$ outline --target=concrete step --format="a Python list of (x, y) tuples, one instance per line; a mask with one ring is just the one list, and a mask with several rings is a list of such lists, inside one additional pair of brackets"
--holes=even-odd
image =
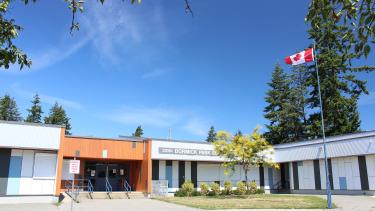
[(127, 193), (123, 192), (114, 192), (110, 193), (104, 192), (92, 192), (91, 194), (88, 192), (80, 192), (77, 198), (77, 202), (79, 202), (84, 200), (97, 199), (142, 199), (147, 198), (147, 194), (145, 194), (142, 192), (131, 192)]

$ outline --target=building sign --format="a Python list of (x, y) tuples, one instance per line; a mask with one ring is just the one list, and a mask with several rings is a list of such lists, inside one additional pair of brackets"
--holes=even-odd
[(79, 174), (80, 170), (80, 160), (70, 160), (69, 165), (69, 173), (72, 174)]
[(168, 180), (152, 180), (152, 195), (159, 196), (166, 196), (168, 193)]
[(159, 147), (159, 153), (162, 154), (167, 154), (184, 155), (190, 155), (207, 156), (216, 156), (216, 154), (214, 150), (208, 150), (194, 149), (176, 148), (169, 148)]

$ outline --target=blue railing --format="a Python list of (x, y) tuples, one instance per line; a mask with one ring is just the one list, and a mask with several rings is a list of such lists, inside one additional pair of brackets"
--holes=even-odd
[(76, 201), (81, 191), (88, 191), (91, 196), (92, 192), (93, 194), (94, 188), (90, 179), (75, 179), (74, 182), (75, 182), (74, 187), (74, 189), (72, 189), (72, 181), (70, 180), (65, 180), (64, 183), (64, 187), (68, 195)]
[(112, 192), (112, 187), (108, 180), (108, 178), (106, 178), (105, 181), (105, 185), (107, 194), (113, 193)]
[(124, 188), (125, 192), (128, 192), (126, 193), (131, 192), (131, 187), (127, 181), (128, 180), (124, 179)]

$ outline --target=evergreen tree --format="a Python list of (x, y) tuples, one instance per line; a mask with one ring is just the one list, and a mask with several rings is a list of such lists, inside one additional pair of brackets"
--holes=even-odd
[(243, 134), (241, 130), (239, 128), (236, 133), (235, 132), (234, 136), (243, 136)]
[(304, 65), (294, 66), (290, 77), (291, 81), (290, 88), (289, 101), (289, 105), (290, 111), (289, 109), (290, 122), (289, 126), (292, 128), (291, 135), (291, 140), (294, 141), (303, 140), (309, 137), (308, 124), (307, 111), (308, 109), (306, 100), (308, 96), (308, 91), (306, 83), (307, 79), (308, 79), (309, 73), (307, 66)]
[[(358, 79), (356, 75), (357, 72), (366, 72), (373, 71), (375, 67), (352, 67), (352, 61), (361, 55), (351, 50), (352, 39), (347, 36), (349, 29), (347, 25), (343, 25), (337, 24), (337, 19), (334, 10), (334, 6), (332, 2), (327, 2), (327, 4), (321, 4), (320, 10), (326, 12), (310, 14), (310, 20), (313, 19), (315, 24), (311, 24), (309, 31), (310, 38), (316, 41), (317, 60), (319, 67), (319, 75), (321, 83), (321, 88), (326, 135), (329, 136), (356, 132), (360, 130), (360, 126), (359, 113), (357, 107), (359, 97), (363, 93), (368, 94), (366, 86), (366, 81)], [(319, 100), (315, 65), (310, 66), (310, 75), (307, 84), (311, 89), (307, 102), (313, 111), (309, 118), (309, 130), (313, 136), (321, 136), (321, 128), (320, 113), (316, 112), (320, 105)]]
[(8, 95), (4, 95), (4, 97), (0, 99), (0, 120), (13, 121), (21, 121), (22, 119), (18, 110), (18, 108), (16, 102), (13, 98)]
[(265, 114), (265, 118), (271, 122), (266, 126), (268, 130), (264, 135), (267, 141), (273, 144), (288, 142), (289, 137), (288, 124), (286, 115), (285, 106), (288, 103), (290, 90), (289, 88), (290, 84), (290, 81), (279, 64), (277, 64), (272, 74), (272, 78), (269, 84), (270, 88), (266, 93), (265, 99), (268, 104), (264, 110)]
[(136, 129), (135, 133), (132, 134), (133, 137), (142, 137), (143, 133), (144, 135), (143, 130), (141, 126), (138, 126)]
[(29, 113), (25, 121), (27, 122), (40, 123), (42, 122), (42, 115), (43, 111), (42, 110), (40, 98), (38, 94), (36, 94), (31, 102), (32, 103), (32, 107), (29, 109), (26, 110), (29, 112)]
[(60, 105), (56, 102), (52, 108), (51, 108), (48, 116), (44, 118), (44, 123), (48, 124), (65, 125), (65, 134), (70, 135), (71, 135), (70, 131), (71, 129), (70, 120), (69, 116), (68, 118), (64, 109), (63, 109), (61, 105)]
[(214, 142), (216, 139), (216, 134), (215, 130), (213, 126), (211, 126), (208, 132), (208, 135), (206, 139), (206, 142)]

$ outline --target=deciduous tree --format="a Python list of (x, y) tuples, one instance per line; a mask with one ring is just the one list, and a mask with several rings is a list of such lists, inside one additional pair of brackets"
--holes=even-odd
[(258, 126), (250, 135), (236, 136), (231, 136), (228, 132), (222, 131), (217, 132), (217, 141), (214, 142), (214, 147), (216, 154), (224, 159), (224, 166), (228, 169), (226, 170), (235, 171), (235, 166), (240, 165), (244, 171), (245, 175), (246, 184), (248, 184), (248, 173), (252, 167), (267, 166), (275, 168), (278, 168), (278, 165), (272, 160), (271, 155), (273, 152), (272, 146), (265, 140), (259, 132)]

